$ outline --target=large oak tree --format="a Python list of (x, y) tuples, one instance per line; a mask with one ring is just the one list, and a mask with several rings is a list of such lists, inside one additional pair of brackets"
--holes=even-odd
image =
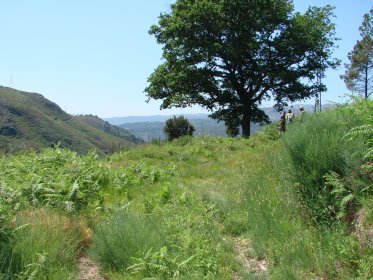
[(263, 101), (272, 98), (275, 102), (275, 107), (280, 109), (289, 102), (311, 97), (320, 91), (325, 90), (325, 85), (315, 83), (317, 74), (322, 75), (327, 68), (337, 63), (331, 57), (335, 39), (334, 25), (331, 21), (332, 7), (311, 7), (303, 14), (293, 12), (294, 8), (291, 0), (177, 0), (171, 7), (170, 13), (161, 14), (157, 25), (152, 26), (149, 32), (156, 37), (158, 43), (163, 45), (163, 63), (157, 67), (148, 79), (149, 85), (145, 90), (149, 98), (162, 100), (161, 109), (173, 107), (185, 107), (197, 104), (209, 110), (213, 118), (224, 121), (228, 125), (241, 124), (243, 136), (250, 136), (250, 122), (268, 122), (268, 117), (259, 107)]

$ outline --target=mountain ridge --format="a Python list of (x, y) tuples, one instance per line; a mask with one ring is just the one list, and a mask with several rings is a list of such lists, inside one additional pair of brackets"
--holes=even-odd
[[(174, 116), (183, 116), (189, 120), (196, 119), (204, 119), (209, 118), (209, 113), (197, 113), (195, 114), (176, 114), (158, 115), (160, 114), (155, 115), (143, 116), (141, 115), (137, 116), (133, 116), (113, 117), (101, 118), (111, 124), (119, 126), (123, 124), (133, 123), (156, 122), (163, 122), (170, 118)], [(273, 121), (279, 120), (280, 113), (272, 107), (265, 107), (261, 109), (263, 109), (270, 118), (272, 122)], [(284, 108), (284, 110), (293, 109), (297, 115), (299, 107), (304, 106), (305, 110), (310, 112), (314, 110), (314, 106), (310, 104), (303, 105), (305, 104), (295, 104)]]
[(41, 94), (22, 91), (6, 87), (0, 86), (0, 151), (7, 152), (16, 152), (22, 150), (34, 149), (37, 150), (47, 147), (57, 145), (71, 149), (82, 154), (94, 150), (99, 154), (107, 154), (112, 152), (122, 146), (133, 146), (135, 143), (127, 139), (110, 134), (86, 123), (77, 117), (69, 114), (64, 111), (55, 103), (45, 98)]
[[(163, 128), (166, 120), (173, 117), (174, 115), (154, 115), (152, 116), (133, 116), (123, 117), (105, 118), (103, 119), (114, 125), (116, 125), (129, 131), (138, 137), (148, 142), (153, 139), (165, 139), (163, 132)], [(194, 133), (195, 136), (202, 135), (226, 136), (226, 128), (223, 122), (219, 122), (207, 116), (209, 114), (198, 113), (200, 114), (184, 114), (183, 116), (189, 120), (189, 121), (196, 129)], [(263, 108), (263, 109), (272, 122), (279, 120), (280, 114), (272, 107)], [(307, 112), (313, 111), (313, 105), (305, 105), (295, 104), (292, 106), (286, 107), (284, 110), (292, 109), (297, 115), (299, 107), (303, 106)], [(255, 133), (262, 128), (259, 124), (251, 123), (251, 134)], [(176, 114), (175, 116), (179, 116), (183, 114)]]

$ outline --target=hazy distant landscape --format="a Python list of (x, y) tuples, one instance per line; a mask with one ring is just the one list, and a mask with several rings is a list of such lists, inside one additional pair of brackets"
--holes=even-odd
[[(173, 115), (156, 115), (154, 116), (137, 116), (121, 117), (105, 118), (106, 121), (114, 125), (116, 125), (132, 133), (143, 140), (148, 142), (154, 139), (159, 139), (164, 140), (163, 128), (166, 120), (173, 117)], [(218, 122), (208, 117), (208, 114), (186, 114), (185, 116), (196, 129), (195, 134), (196, 136), (201, 135), (227, 136), (224, 122)], [(273, 108), (264, 108), (264, 111), (269, 117), (272, 122), (279, 120), (280, 113)], [(299, 113), (299, 107), (303, 106), (307, 112), (312, 113), (315, 107), (311, 105), (298, 105), (296, 104), (291, 107), (285, 107), (284, 110), (292, 109), (297, 116)], [(252, 124), (251, 129), (251, 133), (253, 134), (262, 128), (257, 124)], [(324, 108), (330, 108), (329, 104)]]

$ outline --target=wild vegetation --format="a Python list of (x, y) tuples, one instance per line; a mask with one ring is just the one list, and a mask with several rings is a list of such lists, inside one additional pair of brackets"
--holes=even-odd
[(287, 132), (280, 137), (276, 125), (269, 126), (250, 139), (209, 137), (183, 137), (167, 143), (149, 144), (123, 150), (103, 159), (91, 154), (84, 156), (60, 148), (15, 155), (2, 155), (0, 161), (0, 279), (73, 279), (77, 277), (79, 256), (86, 255), (98, 262), (106, 279), (359, 279), (369, 279), (373, 276), (372, 265), (373, 258), (372, 129), (372, 116), (373, 102), (369, 100), (357, 100), (354, 104), (308, 116), (288, 126)]

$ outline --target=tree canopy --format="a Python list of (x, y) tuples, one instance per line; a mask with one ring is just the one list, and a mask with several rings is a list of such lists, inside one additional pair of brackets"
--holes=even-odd
[(171, 7), (171, 12), (160, 15), (158, 24), (151, 27), (149, 33), (155, 36), (159, 44), (163, 45), (163, 63), (157, 67), (148, 79), (149, 85), (145, 90), (149, 99), (162, 99), (161, 109), (173, 107), (185, 107), (197, 104), (209, 110), (212, 118), (224, 121), (226, 125), (241, 124), (243, 136), (250, 136), (250, 122), (264, 123), (269, 121), (268, 116), (259, 107), (264, 100), (275, 100), (275, 107), (280, 110), (289, 102), (311, 97), (325, 89), (325, 85), (316, 83), (316, 76), (324, 73), (327, 68), (338, 63), (330, 57), (335, 45), (335, 37), (334, 24), (330, 21), (333, 15), (331, 6), (319, 7), (311, 7), (303, 14), (294, 12), (292, 0), (177, 0)]
[(373, 88), (373, 73), (372, 75), (373, 67), (373, 7), (369, 13), (365, 14), (363, 22), (359, 29), (362, 39), (357, 41), (352, 51), (348, 53), (348, 58), (351, 63), (345, 64), (346, 70), (344, 75), (341, 75), (341, 77), (345, 82), (348, 89), (356, 92), (367, 98), (372, 94)]

